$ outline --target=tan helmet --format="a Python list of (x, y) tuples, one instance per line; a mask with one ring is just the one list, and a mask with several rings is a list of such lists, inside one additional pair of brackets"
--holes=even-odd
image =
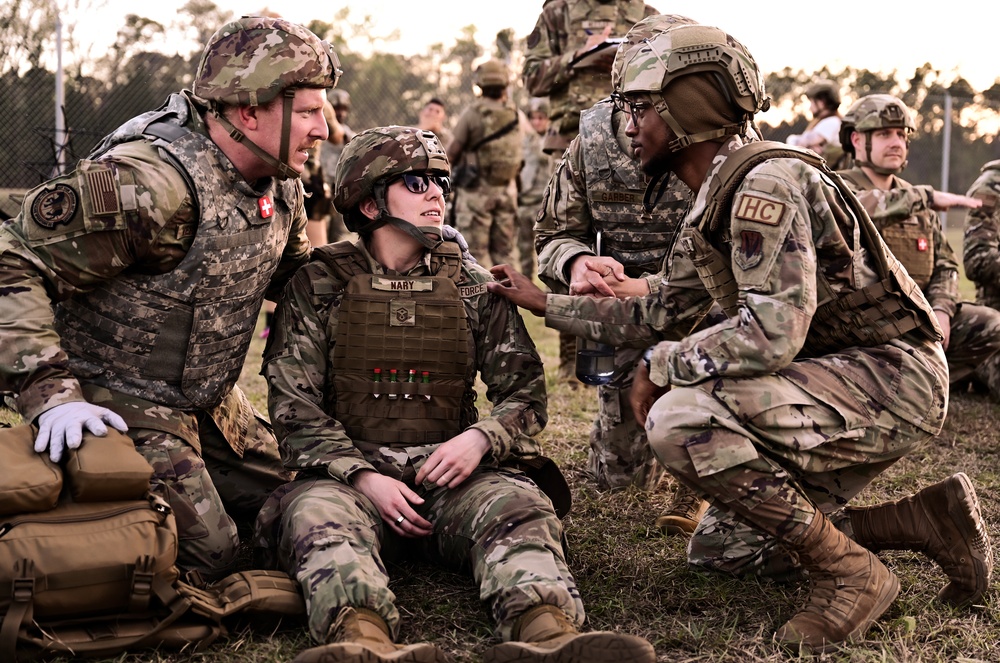
[(339, 60), (330, 45), (302, 26), (280, 18), (244, 16), (221, 27), (210, 39), (205, 48), (192, 85), (193, 94), (202, 100), (232, 105), (264, 105), (277, 97), (284, 89), (300, 87), (334, 88), (341, 73)]
[(854, 156), (856, 163), (870, 168), (880, 174), (895, 174), (901, 172), (906, 166), (905, 161), (899, 169), (889, 169), (874, 165), (871, 161), (871, 140), (866, 138), (866, 154), (864, 159), (856, 155), (851, 136), (855, 131), (869, 134), (873, 131), (884, 128), (904, 128), (908, 136), (917, 130), (909, 108), (898, 98), (888, 94), (872, 94), (861, 98), (852, 105), (842, 119), (839, 136), (844, 151)]
[(526, 113), (530, 115), (532, 113), (539, 113), (548, 116), (550, 109), (550, 103), (548, 97), (531, 97), (528, 102)]
[(328, 99), (334, 108), (342, 108), (350, 110), (351, 108), (351, 96), (345, 89), (333, 89), (328, 92)]
[[(245, 16), (223, 26), (210, 39), (205, 49), (192, 85), (193, 96), (210, 106), (216, 119), (234, 138), (253, 152), (258, 158), (274, 167), (282, 180), (296, 178), (300, 175), (288, 165), (292, 102), (297, 88), (333, 88), (341, 75), (339, 60), (330, 45), (302, 26), (280, 18), (256, 16)], [(264, 105), (277, 98), (280, 93), (283, 100), (283, 123), (278, 157), (269, 154), (236, 129), (219, 107), (226, 105)]]
[(496, 59), (492, 59), (483, 63), (477, 67), (474, 73), (474, 83), (481, 88), (492, 87), (506, 87), (510, 81), (510, 75), (509, 68), (503, 61)]
[[(654, 16), (634, 25), (626, 40), (616, 55), (615, 96), (621, 99), (624, 95), (649, 94), (656, 110), (677, 137), (668, 146), (669, 151), (677, 151), (693, 143), (716, 139), (729, 135), (746, 133), (755, 113), (769, 109), (770, 101), (765, 94), (763, 76), (750, 52), (737, 40), (718, 28), (676, 21), (661, 31), (651, 30), (650, 22), (656, 23)], [(729, 103), (728, 113), (737, 115), (738, 120), (705, 130), (690, 133), (674, 116), (681, 112), (698, 113), (698, 108), (671, 108), (669, 85), (690, 74), (700, 74), (707, 77)]]
[[(415, 172), (446, 176), (450, 176), (450, 164), (445, 149), (433, 132), (412, 127), (387, 126), (369, 129), (358, 134), (347, 143), (339, 159), (335, 175), (333, 204), (344, 217), (347, 228), (353, 232), (365, 234), (389, 222), (411, 233), (417, 232), (422, 242), (423, 232), (408, 222), (389, 216), (385, 194), (387, 185), (394, 177), (410, 172)], [(374, 197), (379, 215), (372, 221), (359, 212), (358, 207), (368, 197)]]

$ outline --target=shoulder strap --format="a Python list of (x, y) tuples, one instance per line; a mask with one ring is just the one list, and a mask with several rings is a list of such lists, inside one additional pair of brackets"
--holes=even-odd
[(487, 143), (491, 141), (499, 138), (508, 133), (518, 126), (519, 122), (519, 118), (515, 112), (514, 120), (495, 131), (477, 142), (467, 149), (470, 152), (474, 152)]
[(314, 248), (311, 254), (311, 260), (324, 263), (336, 277), (343, 287), (354, 275), (368, 272), (368, 268), (364, 257), (358, 248), (352, 243), (348, 241), (342, 241)]

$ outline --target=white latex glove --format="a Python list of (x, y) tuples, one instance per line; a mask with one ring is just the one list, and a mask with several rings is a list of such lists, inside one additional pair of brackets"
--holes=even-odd
[(59, 463), (66, 448), (75, 449), (81, 446), (84, 428), (96, 436), (103, 436), (107, 434), (106, 423), (123, 433), (127, 431), (127, 426), (122, 418), (111, 410), (85, 402), (70, 402), (51, 408), (38, 417), (38, 433), (34, 445), (35, 452), (44, 453), (47, 448), (51, 461)]

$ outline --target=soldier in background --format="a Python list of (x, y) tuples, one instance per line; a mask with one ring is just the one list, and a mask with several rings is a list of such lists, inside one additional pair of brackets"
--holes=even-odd
[(840, 138), (840, 131), (842, 119), (839, 110), (841, 99), (839, 85), (834, 81), (821, 78), (806, 88), (805, 95), (810, 102), (810, 112), (812, 117), (803, 133), (790, 135), (786, 141), (790, 145), (807, 148), (824, 157), (831, 169), (844, 168), (846, 164)]
[(220, 27), (206, 46), (191, 88), (170, 96), (163, 107), (130, 120), (103, 141), (74, 171), (30, 191), (18, 217), (0, 228), (0, 389), (16, 392), (20, 416), (39, 427), (34, 449), (59, 462), (66, 448), (79, 447), (84, 430), (103, 436), (109, 426), (128, 433), (153, 468), (152, 491), (168, 500), (179, 528), (179, 566), (214, 579), (231, 571), (239, 546), (238, 527), (250, 523), (269, 493), (287, 480), (270, 426), (237, 386), (264, 297), (273, 299), (309, 254), (301, 181), (308, 150), (328, 136), (322, 113), (325, 90), (337, 84), (339, 61), (330, 46), (299, 25), (277, 18), (245, 17)]
[[(667, 188), (656, 192), (656, 198), (643, 202), (648, 179), (633, 156), (625, 131), (628, 116), (606, 99), (581, 113), (579, 135), (573, 139), (550, 184), (536, 226), (541, 280), (554, 291), (617, 297), (644, 296), (656, 291), (667, 268), (667, 256), (692, 200), (692, 191), (680, 180), (674, 177)], [(615, 351), (615, 370), (611, 383), (598, 387), (599, 412), (591, 430), (588, 469), (603, 490), (633, 485), (644, 490), (654, 490), (665, 473), (650, 450), (644, 429), (632, 416), (629, 401), (632, 374), (644, 348), (619, 347)], [(700, 497), (678, 483), (673, 503), (654, 524), (666, 534), (691, 535), (708, 505)], [(661, 17), (658, 26), (691, 21), (682, 17)], [(652, 35), (632, 30), (630, 39)], [(600, 234), (601, 257), (595, 257)]]
[(539, 214), (544, 191), (554, 168), (555, 160), (542, 150), (542, 141), (549, 124), (549, 106), (546, 98), (532, 97), (529, 102), (526, 114), (533, 131), (524, 132), (523, 149), (524, 162), (519, 175), (517, 225), (517, 243), (521, 272), (527, 276), (534, 278), (536, 253), (535, 246), (534, 224)]
[[(274, 493), (258, 519), (259, 539), (275, 539), (276, 561), (301, 583), (308, 608), (309, 631), (319, 646), (303, 651), (294, 662), (344, 661), (436, 663), (452, 659), (431, 643), (395, 645), (400, 619), (383, 560), (401, 556), (471, 570), (502, 642), (484, 653), (484, 662), (654, 663), (654, 648), (640, 637), (609, 632), (578, 633), (586, 613), (565, 558), (562, 525), (552, 500), (568, 509), (568, 488), (552, 461), (549, 483), (517, 468), (547, 465), (534, 438), (546, 423), (545, 382), (541, 362), (517, 308), (486, 290), (490, 275), (442, 235), (450, 168), (446, 153), (434, 133), (395, 125), (361, 132), (345, 149), (337, 173), (334, 203), (361, 240), (328, 245), (313, 252), (313, 260), (294, 275), (280, 302), (279, 323), (264, 355), (270, 411), (289, 469), (301, 470), (298, 479)], [(494, 408), (479, 420), (474, 386), (477, 374), (485, 384)], [(395, 370), (423, 379), (390, 378)]]
[[(323, 108), (330, 131), (330, 137), (320, 146), (320, 159), (326, 184), (331, 192), (333, 191), (333, 182), (339, 157), (345, 146), (356, 134), (347, 123), (351, 108), (351, 96), (346, 90), (334, 89), (328, 93), (328, 104)], [(328, 211), (327, 241), (338, 241), (346, 238), (349, 234), (341, 214), (331, 206)]]
[[(990, 587), (994, 557), (973, 484), (962, 472), (895, 502), (864, 507), (847, 506), (875, 477), (942, 429), (948, 401), (948, 372), (933, 311), (915, 283), (887, 249), (870, 219), (847, 185), (809, 151), (754, 139), (753, 116), (769, 107), (760, 72), (751, 54), (733, 36), (710, 26), (677, 24), (634, 45), (624, 44), (615, 100), (631, 113), (626, 132), (653, 188), (666, 176), (677, 175), (696, 193), (666, 277), (654, 296), (624, 299), (547, 295), (508, 266), (495, 267), (490, 291), (508, 296), (555, 327), (615, 345), (653, 343), (633, 377), (632, 404), (656, 456), (677, 479), (708, 498), (712, 505), (688, 545), (688, 562), (712, 571), (800, 578), (804, 570), (812, 586), (803, 607), (775, 632), (774, 641), (796, 652), (828, 652), (863, 634), (893, 604), (901, 583), (872, 551), (885, 549), (918, 550), (938, 562), (950, 580), (937, 598), (963, 608), (982, 600)], [(705, 316), (715, 304), (727, 318), (688, 334), (691, 324)]]
[[(550, 124), (542, 146), (545, 151), (560, 157), (578, 132), (580, 113), (611, 93), (611, 68), (616, 49), (610, 43), (624, 35), (638, 21), (657, 12), (640, 0), (546, 0), (533, 30), (526, 39), (527, 50), (522, 70), (522, 81), (530, 95), (550, 97)], [(559, 374), (565, 383), (575, 388), (581, 385), (575, 376), (576, 338), (560, 332), (559, 341)]]
[[(1000, 311), (1000, 204), (1000, 159), (984, 164), (979, 175), (966, 194), (980, 201), (981, 205), (970, 210), (965, 218), (963, 246), (963, 262), (966, 276), (976, 285), (976, 303)], [(993, 397), (1000, 395), (1000, 371), (996, 370), (996, 357), (977, 373), (977, 378), (984, 381)]]
[(476, 68), (474, 80), (481, 92), (481, 97), (466, 108), (457, 120), (452, 139), (447, 148), (450, 161), (463, 167), (470, 176), (459, 176), (460, 169), (456, 168), (455, 226), (469, 244), (472, 255), (482, 263), (500, 264), (511, 261), (517, 210), (516, 178), (523, 162), (522, 144), (523, 134), (532, 130), (524, 115), (508, 97), (507, 88), (510, 83), (509, 67), (500, 60), (492, 59)]
[[(838, 172), (854, 189), (888, 246), (923, 292), (933, 309), (944, 336), (942, 343), (948, 362), (951, 385), (966, 385), (971, 377), (984, 386), (1000, 380), (1000, 312), (989, 307), (962, 302), (958, 289), (959, 276), (956, 256), (945, 235), (938, 212), (955, 207), (979, 207), (978, 199), (935, 190), (927, 185), (913, 185), (899, 177), (907, 162), (910, 136), (916, 129), (910, 111), (900, 99), (887, 94), (873, 94), (861, 98), (850, 107), (843, 120), (841, 139), (844, 151), (853, 158), (854, 168)], [(1000, 399), (1000, 391), (995, 391), (993, 396)]]
[(429, 130), (435, 133), (439, 138), (443, 145), (447, 146), (451, 141), (453, 137), (452, 133), (447, 127), (447, 113), (445, 104), (439, 97), (431, 97), (422, 107), (418, 114), (418, 126), (420, 129)]

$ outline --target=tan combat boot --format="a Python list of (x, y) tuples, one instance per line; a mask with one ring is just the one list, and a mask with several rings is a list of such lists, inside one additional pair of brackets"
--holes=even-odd
[(392, 640), (388, 626), (378, 614), (365, 608), (344, 607), (329, 630), (327, 644), (305, 650), (293, 659), (294, 663), (452, 663), (452, 659), (448, 654), (429, 643), (420, 643), (412, 645), (396, 645)]
[(990, 585), (993, 566), (993, 555), (973, 484), (964, 473), (958, 473), (911, 496), (890, 503), (869, 507), (852, 507), (847, 509), (856, 542), (872, 550), (907, 550), (924, 553), (939, 564), (951, 581), (938, 593), (938, 600), (957, 607), (963, 607), (979, 601)]
[(818, 512), (799, 540), (786, 539), (782, 542), (798, 555), (802, 566), (809, 571), (812, 587), (806, 606), (775, 632), (774, 640), (784, 646), (804, 652), (822, 653), (836, 649), (842, 643), (865, 633), (872, 623), (887, 610), (899, 593), (899, 582), (895, 575), (873, 554), (835, 528), (826, 517)]
[(708, 508), (708, 503), (691, 490), (682, 484), (678, 483), (675, 490), (674, 497), (667, 511), (655, 520), (655, 526), (667, 536), (676, 535), (686, 537), (691, 536)]
[(651, 643), (640, 637), (612, 632), (593, 632), (581, 634), (562, 610), (554, 606), (542, 604), (534, 607), (520, 616), (513, 627), (512, 640), (494, 646), (484, 653), (483, 663), (506, 663), (515, 661), (519, 663), (655, 663), (655, 653)]

